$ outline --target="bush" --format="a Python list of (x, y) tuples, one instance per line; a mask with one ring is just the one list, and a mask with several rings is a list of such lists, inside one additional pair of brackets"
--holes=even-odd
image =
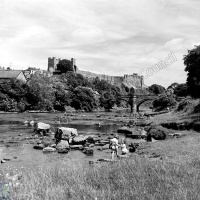
[(152, 127), (147, 127), (146, 129), (148, 133), (148, 135), (149, 135), (156, 140), (164, 140), (166, 137), (168, 133), (168, 131), (164, 128), (160, 126), (150, 126)]
[(187, 99), (183, 99), (185, 100), (182, 100), (179, 104), (177, 108), (177, 111), (187, 111), (193, 109), (190, 107), (194, 107), (191, 105), (193, 105), (191, 101)]
[(193, 127), (194, 130), (196, 131), (200, 131), (200, 122), (194, 122)]
[(159, 111), (162, 110), (166, 109), (167, 107), (171, 107), (175, 106), (177, 102), (176, 101), (174, 97), (175, 96), (169, 95), (162, 95), (160, 96), (156, 99), (154, 100), (152, 104), (153, 104), (153, 107)]

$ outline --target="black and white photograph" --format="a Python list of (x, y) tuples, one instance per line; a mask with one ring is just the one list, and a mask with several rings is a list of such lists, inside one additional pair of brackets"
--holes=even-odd
[(195, 0), (38, 0), (0, 0), (0, 200), (200, 200), (200, 21), (200, 1)]

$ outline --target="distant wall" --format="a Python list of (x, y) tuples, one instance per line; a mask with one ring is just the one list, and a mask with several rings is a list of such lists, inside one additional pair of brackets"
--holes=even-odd
[[(144, 83), (143, 77), (138, 75), (139, 74), (134, 73), (130, 75), (126, 74), (123, 76), (112, 76), (101, 74), (91, 73), (93, 72), (79, 70), (77, 66), (76, 65), (76, 60), (73, 58), (71, 58), (71, 62), (73, 69), (74, 73), (78, 73), (84, 75), (82, 76), (86, 77), (90, 79), (93, 79), (97, 77), (99, 77), (100, 80), (104, 80), (113, 85), (120, 87), (123, 85), (124, 85), (130, 88), (132, 87), (135, 88), (142, 88), (146, 87)], [(55, 57), (49, 57), (48, 60), (48, 72), (50, 72), (54, 74), (59, 74), (57, 67), (58, 62), (62, 59), (58, 58), (58, 59)]]
[(93, 79), (97, 77), (99, 77), (100, 80), (104, 80), (113, 85), (120, 87), (122, 86), (122, 84), (130, 88), (132, 87), (135, 88), (141, 88), (146, 87), (144, 83), (143, 77), (138, 75), (139, 74), (134, 74), (130, 75), (126, 74), (123, 76), (111, 76), (102, 74), (98, 74), (86, 71), (79, 70), (77, 67), (77, 73), (81, 74), (85, 77), (90, 78), (88, 79)]

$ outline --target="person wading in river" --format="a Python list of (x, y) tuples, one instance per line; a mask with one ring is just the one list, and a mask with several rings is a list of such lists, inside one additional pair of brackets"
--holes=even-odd
[(118, 158), (118, 150), (119, 144), (118, 139), (119, 139), (118, 135), (114, 135), (114, 136), (110, 141), (109, 147), (111, 150), (111, 159), (113, 162), (115, 155), (115, 153)]
[(121, 153), (123, 156), (128, 154), (129, 151), (128, 150), (126, 146), (126, 140), (124, 137), (121, 142), (121, 146), (120, 144), (121, 149)]

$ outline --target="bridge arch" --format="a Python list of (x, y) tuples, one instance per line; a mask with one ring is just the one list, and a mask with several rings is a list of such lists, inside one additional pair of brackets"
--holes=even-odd
[(137, 103), (136, 109), (138, 113), (139, 111), (139, 109), (140, 105), (147, 101), (153, 101), (155, 99), (153, 98), (148, 98), (144, 99)]

